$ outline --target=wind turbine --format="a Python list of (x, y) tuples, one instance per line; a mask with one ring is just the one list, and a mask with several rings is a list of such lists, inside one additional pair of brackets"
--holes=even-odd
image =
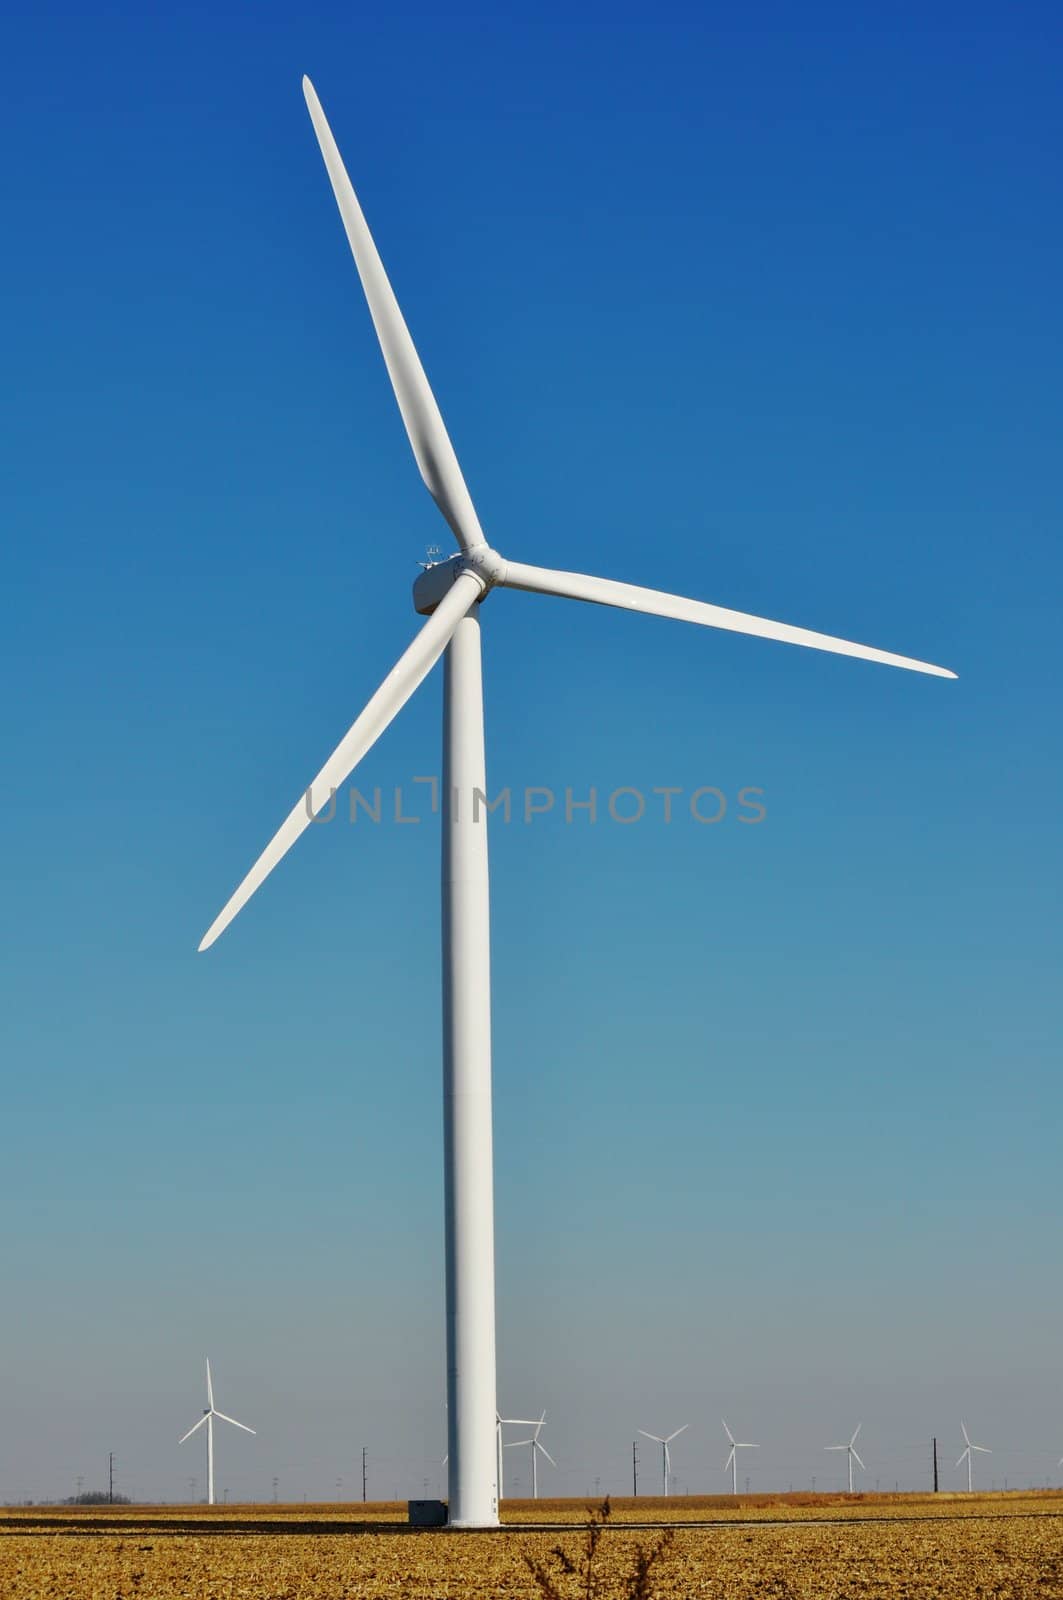
[(533, 1432), (530, 1438), (506, 1442), (505, 1448), (514, 1448), (525, 1445), (531, 1445), (532, 1489), (532, 1498), (537, 1500), (537, 1457), (540, 1452), (556, 1469), (556, 1463), (539, 1439), (539, 1433), (545, 1421), (545, 1410), (539, 1419), (531, 1423), (523, 1419), (504, 1419), (509, 1422), (517, 1421), (533, 1428)]
[[(500, 1503), (503, 1497), (503, 1453), (505, 1446), (503, 1436), (503, 1429), (507, 1426), (519, 1426), (536, 1427), (536, 1419), (506, 1419), (496, 1412), (496, 1445), (498, 1497)], [(542, 1420), (546, 1419), (544, 1411)]]
[(966, 1459), (967, 1465), (968, 1492), (972, 1492), (972, 1452), (985, 1453), (992, 1453), (991, 1449), (973, 1443), (970, 1439), (964, 1422), (961, 1420), (961, 1427), (966, 1447), (955, 1465), (959, 1468)]
[(445, 651), (442, 885), (444, 1125), (449, 1521), (455, 1527), (497, 1526), (495, 1358), (488, 869), (480, 621), (481, 605), (492, 589), (504, 587), (662, 616), (952, 678), (946, 669), (804, 629), (634, 585), (507, 560), (486, 541), (441, 416), (314, 89), (304, 77), (305, 98), (403, 421), (422, 477), (456, 539), (458, 554), (429, 564), (414, 583), (414, 606), (427, 620), (211, 925), (198, 948), (211, 946), (379, 738)]
[(668, 1498), (668, 1484), (671, 1471), (669, 1446), (672, 1441), (688, 1428), (690, 1424), (685, 1424), (666, 1437), (656, 1436), (642, 1429), (638, 1430), (640, 1434), (662, 1445), (662, 1468), (663, 1496)]
[(736, 1457), (738, 1449), (747, 1448), (760, 1448), (757, 1444), (736, 1441), (725, 1420), (721, 1419), (726, 1435), (732, 1446), (724, 1470), (731, 1469), (732, 1483), (732, 1493), (737, 1495), (737, 1464)]
[(863, 1471), (867, 1469), (855, 1448), (855, 1442), (858, 1435), (861, 1430), (862, 1424), (858, 1424), (847, 1444), (833, 1445), (824, 1448), (833, 1451), (839, 1451), (843, 1450), (847, 1452), (848, 1468), (848, 1493), (853, 1494), (853, 1464), (854, 1458)]
[(207, 1429), (208, 1505), (214, 1505), (214, 1471), (213, 1426), (214, 1418), (225, 1421), (254, 1435), (255, 1430), (217, 1410), (214, 1404), (213, 1390), (209, 1358), (206, 1363), (206, 1376), (208, 1405), (200, 1419), (178, 1442), (182, 1443), (205, 1424)]

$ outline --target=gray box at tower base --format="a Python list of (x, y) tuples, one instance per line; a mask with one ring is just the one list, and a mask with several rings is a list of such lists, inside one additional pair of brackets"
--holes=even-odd
[(411, 1527), (440, 1527), (447, 1525), (447, 1503), (437, 1500), (408, 1500), (408, 1522)]

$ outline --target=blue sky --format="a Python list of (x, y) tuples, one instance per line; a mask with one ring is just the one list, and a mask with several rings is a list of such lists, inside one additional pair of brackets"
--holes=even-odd
[[(546, 1407), (559, 1491), (624, 1486), (634, 1430), (692, 1425), (675, 1457), (680, 1483), (721, 1485), (720, 1415), (764, 1446), (747, 1467), (761, 1488), (842, 1475), (821, 1447), (863, 1421), (869, 1480), (923, 1482), (930, 1434), (958, 1440), (960, 1415), (995, 1449), (987, 1475), (1041, 1481), (1063, 1451), (1058, 1385), (1059, 865), (1060, 38), (1049, 8), (861, 8), (769, 8), (743, 29), (728, 9), (547, 8), (514, 22), (479, 10), (189, 7), (156, 12), (118, 5), (91, 20), (41, 6), (6, 20), (3, 436), (6, 505), (3, 976), (5, 1282), (10, 1307), (0, 1365), (0, 1499), (68, 1492), (116, 1450), (128, 1492), (175, 1497), (203, 1464), (177, 1437), (198, 1413), (202, 1355), (215, 1359), (220, 1403), (261, 1430), (223, 1443), (219, 1479), (234, 1495), (329, 1495), (370, 1448), (372, 1490), (417, 1494), (444, 1452), (437, 834), (433, 820), (314, 829), (209, 956), (195, 955), (202, 931), (415, 629), (408, 589), (426, 546), (449, 538), (413, 467), (302, 101), (300, 74), (313, 76), (438, 397), (487, 535), (508, 555), (676, 590), (941, 662), (961, 674), (954, 684), (590, 607), (497, 593), (484, 608), (490, 786), (763, 789), (764, 822), (591, 824), (548, 817), (493, 830), (499, 1390), (504, 1411)], [(413, 777), (438, 772), (440, 681), (434, 674), (360, 770), (359, 788), (418, 799)]]

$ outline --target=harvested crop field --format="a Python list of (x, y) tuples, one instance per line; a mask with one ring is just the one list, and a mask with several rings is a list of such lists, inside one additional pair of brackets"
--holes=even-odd
[[(507, 1503), (508, 1528), (489, 1534), (408, 1531), (401, 1507), (143, 1507), (88, 1511), (39, 1507), (0, 1512), (0, 1594), (7, 1600), (337, 1600), (375, 1600), (395, 1596), (434, 1600), (482, 1597), (596, 1596), (598, 1600), (634, 1594), (728, 1600), (873, 1600), (962, 1600), (992, 1596), (996, 1600), (1063, 1600), (1063, 1495), (920, 1496), (798, 1499), (619, 1501), (598, 1540), (590, 1590), (585, 1579), (587, 1506), (581, 1502)], [(669, 1541), (639, 1589), (633, 1587), (641, 1553), (651, 1552), (662, 1538)], [(648, 1519), (669, 1516), (668, 1531)], [(540, 1566), (540, 1581), (529, 1568), (529, 1559)]]

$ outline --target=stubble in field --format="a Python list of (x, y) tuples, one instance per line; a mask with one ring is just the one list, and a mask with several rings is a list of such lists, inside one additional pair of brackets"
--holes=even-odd
[[(183, 1513), (135, 1508), (112, 1520), (12, 1512), (0, 1514), (0, 1594), (7, 1600), (384, 1600), (397, 1595), (405, 1600), (544, 1600), (542, 1572), (564, 1600), (618, 1600), (632, 1594), (640, 1554), (656, 1547), (661, 1533), (612, 1522), (599, 1535), (590, 1592), (583, 1567), (589, 1535), (578, 1527), (548, 1532), (514, 1529), (488, 1534), (420, 1532), (337, 1519), (335, 1507), (301, 1514), (227, 1509), (224, 1531), (211, 1531), (209, 1519)], [(866, 1505), (839, 1524), (794, 1508), (785, 1520), (772, 1520), (764, 1507), (754, 1521), (678, 1527), (645, 1580), (642, 1596), (670, 1600), (961, 1600), (1063, 1600), (1063, 1506), (1058, 1495), (972, 1508), (964, 1515), (914, 1513), (909, 1505), (874, 1511)]]

